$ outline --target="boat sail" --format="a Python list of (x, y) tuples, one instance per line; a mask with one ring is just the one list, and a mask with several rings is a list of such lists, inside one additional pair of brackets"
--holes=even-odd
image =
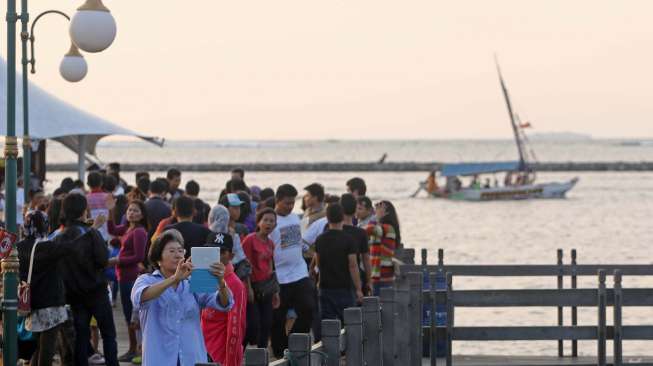
[[(498, 61), (495, 56), (495, 61), (500, 84), (506, 105), (518, 153), (519, 161), (503, 162), (473, 163), (445, 164), (440, 169), (440, 175), (446, 178), (447, 183), (444, 188), (438, 190), (434, 171), (426, 181), (422, 183), (414, 196), (423, 188), (433, 197), (473, 201), (510, 200), (541, 198), (564, 198), (567, 192), (573, 188), (578, 181), (577, 177), (565, 182), (558, 182), (536, 183), (536, 172), (533, 164), (536, 160), (534, 152), (526, 149), (528, 139), (523, 129), (530, 127), (530, 122), (522, 123), (517, 114), (514, 113), (508, 90), (500, 69)], [(495, 174), (501, 172), (506, 173), (503, 186), (499, 186), (496, 180), (494, 186), (481, 186), (478, 176), (482, 174)], [(459, 177), (473, 177), (471, 184), (467, 187), (463, 187)]]

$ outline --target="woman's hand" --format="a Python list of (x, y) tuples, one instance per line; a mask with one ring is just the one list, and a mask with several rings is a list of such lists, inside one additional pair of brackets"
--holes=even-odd
[(223, 278), (224, 276), (225, 270), (225, 266), (222, 262), (217, 262), (210, 265), (209, 270), (210, 273), (219, 278)]
[(272, 305), (273, 309), (278, 309), (280, 305), (280, 297), (279, 293), (274, 293), (272, 297)]
[(176, 271), (173, 277), (176, 283), (178, 283), (188, 278), (191, 274), (193, 267), (192, 262), (190, 256), (188, 259), (179, 261)]
[(118, 265), (119, 263), (118, 257), (112, 257), (108, 259), (108, 262), (107, 266), (110, 267)]
[(107, 217), (105, 215), (99, 214), (93, 221), (92, 228), (97, 230), (98, 229), (102, 227), (107, 221)]
[(113, 194), (109, 194), (106, 196), (105, 203), (105, 204), (108, 210), (112, 210), (115, 208), (116, 204), (116, 200)]

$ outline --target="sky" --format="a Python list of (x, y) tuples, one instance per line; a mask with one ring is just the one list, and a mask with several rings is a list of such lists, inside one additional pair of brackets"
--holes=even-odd
[[(653, 5), (649, 0), (610, 1), (606, 0), (529, 0), (423, 1), (353, 0), (205, 1), (104, 0), (118, 23), (117, 40), (103, 53), (85, 54), (90, 69), (84, 81), (72, 85), (59, 77), (58, 66), (70, 43), (66, 20), (53, 15), (41, 19), (35, 32), (37, 72), (30, 80), (59, 97), (83, 109), (138, 132), (175, 140), (294, 139), (398, 139), (511, 138), (511, 132), (493, 58), (496, 52), (517, 113), (534, 126), (533, 132), (567, 131), (591, 134), (595, 138), (653, 138), (653, 72), (653, 26), (650, 21)], [(30, 0), (31, 17), (56, 5), (70, 15), (82, 1)], [(1, 56), (7, 53), (3, 38)]]

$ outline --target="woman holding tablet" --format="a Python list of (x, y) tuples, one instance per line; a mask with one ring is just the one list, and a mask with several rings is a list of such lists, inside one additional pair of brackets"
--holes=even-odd
[(219, 279), (217, 291), (213, 293), (191, 293), (189, 277), (193, 268), (191, 258), (184, 260), (185, 249), (181, 235), (177, 230), (167, 230), (161, 234), (151, 246), (149, 253), (150, 263), (156, 268), (153, 273), (139, 276), (134, 285), (131, 295), (134, 309), (138, 311), (143, 333), (143, 366), (162, 366), (189, 366), (207, 362), (207, 354), (200, 326), (200, 309), (207, 307), (226, 312), (234, 306), (234, 299), (224, 280), (225, 266), (219, 262), (211, 265), (209, 271)]

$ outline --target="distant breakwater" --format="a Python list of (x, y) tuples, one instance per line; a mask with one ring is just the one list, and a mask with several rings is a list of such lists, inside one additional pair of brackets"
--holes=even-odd
[[(306, 163), (298, 162), (296, 163), (200, 163), (194, 164), (140, 163), (134, 164), (122, 163), (121, 170), (130, 172), (141, 171), (165, 171), (173, 167), (182, 171), (205, 172), (223, 172), (230, 171), (235, 168), (242, 168), (247, 171), (270, 172), (410, 172), (425, 172), (440, 168), (443, 163), (439, 162), (386, 162), (381, 164), (374, 162), (328, 162)], [(546, 162), (534, 164), (536, 171), (555, 172), (575, 171), (582, 172), (619, 171), (627, 172), (653, 171), (653, 161), (647, 162)], [(57, 172), (77, 171), (77, 165), (70, 163), (47, 164), (47, 170)]]

